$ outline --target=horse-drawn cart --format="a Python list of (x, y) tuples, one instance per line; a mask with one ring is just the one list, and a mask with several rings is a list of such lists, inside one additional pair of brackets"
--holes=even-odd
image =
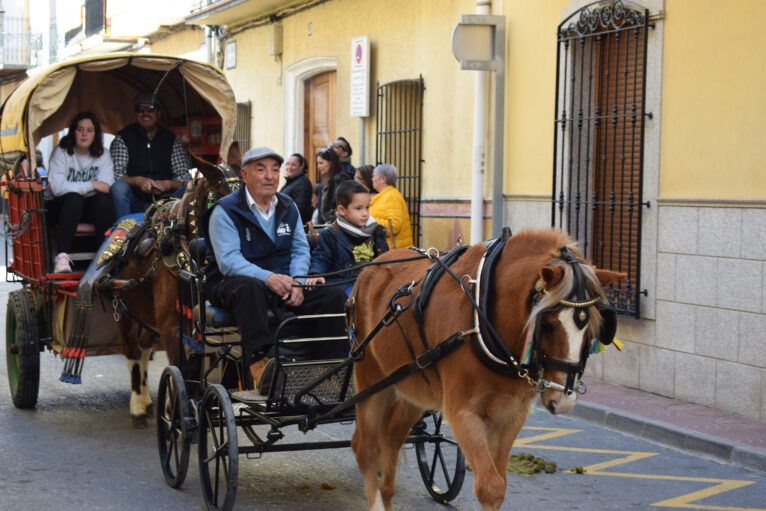
[[(237, 107), (231, 88), (221, 72), (210, 65), (181, 58), (150, 55), (111, 54), (83, 58), (55, 64), (30, 76), (9, 96), (0, 109), (0, 162), (3, 167), (3, 185), (8, 207), (5, 222), (7, 281), (21, 283), (21, 288), (10, 292), (7, 309), (6, 338), (8, 375), (13, 402), (19, 408), (31, 408), (36, 405), (39, 387), (40, 353), (47, 348), (67, 360), (62, 380), (77, 384), (84, 356), (123, 353), (123, 341), (118, 334), (113, 309), (97, 283), (111, 268), (99, 260), (110, 240), (99, 247), (91, 225), (79, 224), (72, 249), (73, 272), (54, 274), (52, 262), (56, 251), (56, 237), (46, 221), (46, 182), (35, 149), (44, 137), (58, 135), (79, 111), (92, 111), (100, 121), (104, 133), (113, 134), (136, 120), (132, 101), (137, 92), (153, 91), (160, 102), (164, 124), (180, 138), (188, 152), (213, 163), (226, 156), (232, 144)], [(122, 219), (113, 230), (112, 239), (143, 219), (139, 216)]]
[[(239, 454), (256, 455), (269, 452), (352, 446), (364, 481), (367, 500), (372, 509), (390, 508), (399, 449), (407, 440), (415, 446), (418, 466), (429, 493), (440, 502), (454, 499), (462, 487), (465, 465), (459, 442), (474, 473), (474, 489), (484, 509), (499, 509), (505, 494), (505, 464), (513, 442), (525, 420), (531, 400), (539, 394), (545, 407), (553, 413), (566, 413), (574, 405), (589, 352), (613, 339), (617, 322), (602, 287), (626, 275), (592, 267), (565, 233), (553, 230), (530, 231), (452, 252), (441, 259), (436, 249), (415, 255), (403, 249), (383, 254), (360, 274), (349, 308), (347, 336), (327, 337), (321, 324), (329, 315), (297, 316), (274, 314), (274, 367), (267, 396), (253, 392), (233, 315), (206, 303), (202, 252), (194, 247), (198, 235), (190, 219), (231, 188), (236, 178), (215, 162), (236, 162), (230, 153), (236, 108), (232, 91), (221, 72), (210, 66), (179, 58), (144, 55), (108, 55), (59, 64), (23, 82), (0, 109), (0, 150), (5, 166), (9, 208), (5, 235), (14, 248), (7, 264), (9, 277), (23, 286), (9, 295), (6, 339), (9, 382), (15, 406), (34, 408), (39, 391), (39, 353), (47, 348), (67, 359), (62, 380), (77, 384), (85, 355), (124, 351), (131, 367), (131, 414), (140, 419), (151, 403), (144, 373), (156, 332), (172, 364), (162, 373), (157, 402), (157, 434), (162, 473), (170, 487), (180, 487), (187, 473), (191, 445), (196, 439), (203, 492), (208, 509), (232, 509), (236, 496)], [(114, 132), (134, 119), (130, 100), (138, 90), (155, 92), (166, 113), (165, 122), (197, 157), (205, 179), (188, 188), (183, 200), (154, 205), (144, 217), (120, 219), (113, 232), (124, 231), (123, 241), (84, 248), (73, 273), (52, 274), (53, 243), (45, 220), (44, 181), (36, 171), (35, 148), (42, 137), (59, 132), (76, 112), (90, 109), (101, 119), (105, 132)], [(351, 441), (284, 443), (284, 428), (295, 427), (305, 432), (324, 424), (355, 420), (357, 429)], [(302, 360), (291, 357), (291, 343), (346, 343), (348, 358), (329, 360)], [(284, 335), (293, 323), (314, 322), (313, 337)]]
[[(191, 257), (188, 269), (179, 270), (180, 340), (190, 355), (181, 367), (169, 366), (164, 371), (159, 385), (157, 428), (161, 467), (168, 485), (179, 488), (187, 473), (191, 443), (196, 439), (202, 491), (209, 510), (227, 510), (233, 507), (236, 494), (240, 454), (248, 457), (265, 453), (351, 447), (351, 440), (287, 442), (285, 431), (292, 427), (305, 433), (321, 425), (355, 421), (355, 401), (365, 396), (355, 395), (353, 376), (354, 363), (364, 350), (355, 350), (348, 336), (326, 336), (330, 321), (345, 314), (297, 315), (276, 311), (270, 316), (275, 364), (268, 391), (265, 395), (243, 388), (248, 376), (236, 323), (231, 312), (212, 305), (205, 300), (204, 258), (200, 246), (205, 241), (198, 239), (191, 243)], [(411, 429), (406, 441), (414, 446), (418, 467), (428, 492), (435, 500), (445, 503), (455, 498), (461, 490), (466, 470), (463, 456), (440, 412), (428, 411)], [(308, 343), (341, 343), (350, 354), (348, 358), (308, 360), (291, 357), (291, 345)], [(308, 330), (316, 333), (307, 337), (284, 334), (300, 323), (312, 323)]]

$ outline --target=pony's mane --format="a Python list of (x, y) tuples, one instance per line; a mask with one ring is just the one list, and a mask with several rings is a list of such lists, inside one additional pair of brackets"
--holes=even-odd
[[(554, 259), (548, 264), (557, 264), (561, 266), (564, 272), (559, 282), (543, 294), (541, 299), (534, 305), (527, 321), (525, 331), (529, 330), (529, 334), (533, 334), (537, 318), (544, 310), (557, 305), (560, 301), (569, 299), (574, 290), (574, 272), (571, 265), (560, 259)], [(582, 261), (580, 268), (586, 283), (587, 290), (590, 298), (600, 297), (603, 301), (607, 300), (602, 286), (596, 275), (592, 266)], [(600, 314), (591, 313), (589, 317), (588, 328), (588, 335), (595, 335), (601, 328), (602, 319)], [(578, 245), (565, 234), (561, 232), (565, 242), (560, 245), (565, 247), (580, 260), (584, 260)]]

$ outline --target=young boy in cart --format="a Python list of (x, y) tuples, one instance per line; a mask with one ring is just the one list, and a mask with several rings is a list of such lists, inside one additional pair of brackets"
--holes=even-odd
[[(385, 228), (379, 225), (369, 214), (370, 202), (370, 192), (364, 185), (355, 181), (344, 181), (338, 187), (336, 193), (336, 220), (320, 232), (317, 245), (311, 257), (310, 274), (318, 274), (344, 270), (373, 259), (382, 253), (388, 251)], [(346, 295), (350, 296), (355, 280), (361, 270), (353, 270), (332, 277), (329, 281), (349, 281), (342, 285)], [(304, 284), (309, 287), (319, 283), (326, 283), (325, 277), (309, 277)]]

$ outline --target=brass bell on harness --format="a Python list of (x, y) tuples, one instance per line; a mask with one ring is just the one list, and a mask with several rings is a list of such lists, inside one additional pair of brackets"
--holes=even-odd
[(587, 319), (587, 315), (585, 311), (583, 310), (581, 310), (579, 314), (579, 319), (582, 323), (583, 322)]

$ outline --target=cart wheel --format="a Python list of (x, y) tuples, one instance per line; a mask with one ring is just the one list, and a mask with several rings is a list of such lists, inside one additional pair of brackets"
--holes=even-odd
[(163, 474), (168, 485), (177, 489), (184, 481), (188, 470), (190, 446), (195, 426), (190, 403), (188, 399), (184, 380), (178, 366), (169, 366), (163, 371), (158, 392), (157, 419), (157, 430), (158, 446)]
[(465, 474), (465, 462), (463, 454), (454, 439), (447, 437), (442, 430), (442, 414), (438, 412), (429, 412), (413, 427), (413, 434), (418, 435), (424, 435), (428, 438), (414, 442), (418, 465), (422, 478), (429, 493), (435, 500), (446, 503), (457, 497), (463, 485)]
[(198, 446), (199, 462), (199, 469), (203, 492), (208, 510), (232, 510), (236, 496), (238, 473), (238, 448), (237, 433), (234, 413), (230, 398), (223, 386), (213, 383), (205, 390), (200, 409), (199, 442)]
[(6, 329), (6, 354), (9, 385), (14, 405), (18, 408), (27, 409), (35, 407), (39, 391), (40, 365), (39, 339), (37, 321), (32, 293), (26, 289), (19, 289), (9, 293), (7, 306)]

